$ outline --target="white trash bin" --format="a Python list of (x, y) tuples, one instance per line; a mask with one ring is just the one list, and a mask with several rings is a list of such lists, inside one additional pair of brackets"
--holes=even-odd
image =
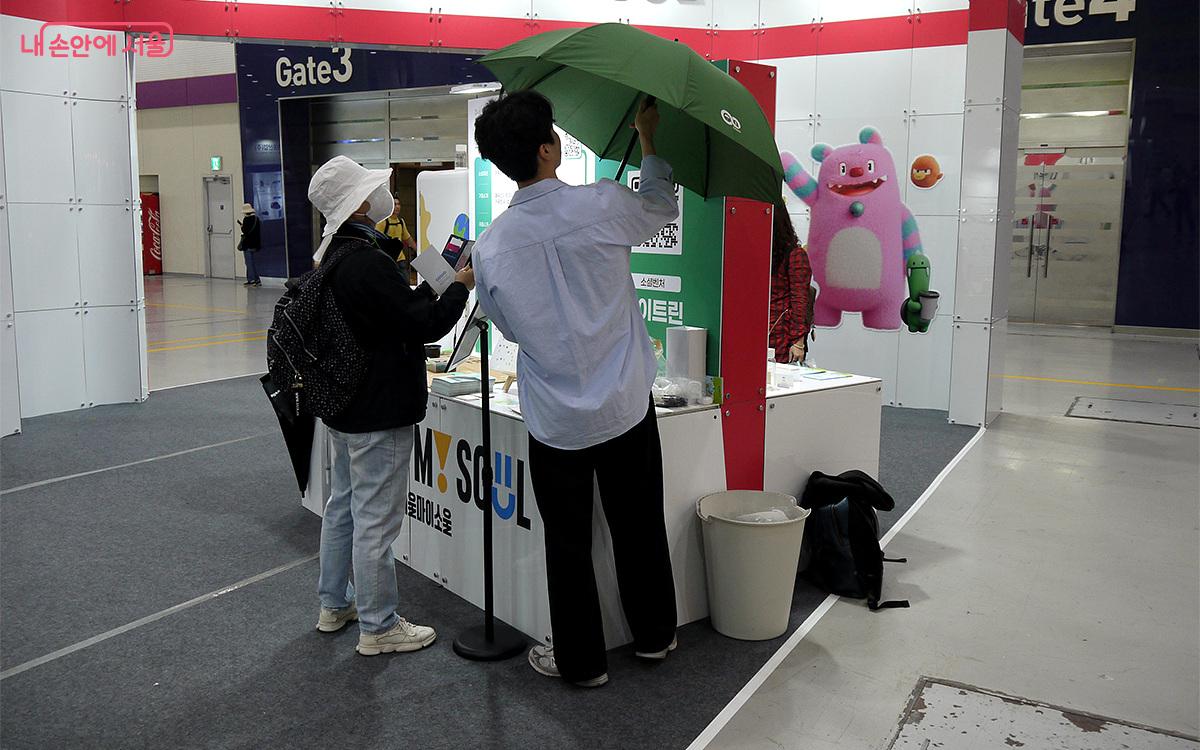
[(811, 511), (798, 507), (795, 497), (779, 493), (756, 491), (726, 491), (705, 496), (696, 503), (702, 526), (710, 614), (713, 627), (724, 635), (741, 640), (767, 640), (783, 635), (788, 625), (805, 520)]

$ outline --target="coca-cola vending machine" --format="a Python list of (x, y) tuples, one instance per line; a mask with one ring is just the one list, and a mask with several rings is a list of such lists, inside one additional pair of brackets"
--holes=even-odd
[(141, 192), (142, 212), (142, 228), (143, 266), (145, 275), (159, 275), (163, 274), (162, 251), (160, 195), (155, 192)]

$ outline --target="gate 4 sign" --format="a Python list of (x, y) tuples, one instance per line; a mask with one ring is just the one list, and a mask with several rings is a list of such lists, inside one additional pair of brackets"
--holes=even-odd
[(1029, 28), (1031, 13), (1033, 22), (1038, 27), (1049, 27), (1051, 23), (1050, 8), (1054, 23), (1061, 26), (1073, 26), (1083, 21), (1087, 17), (1111, 15), (1116, 22), (1127, 22), (1136, 8), (1136, 0), (1029, 0), (1026, 6), (1026, 28)]

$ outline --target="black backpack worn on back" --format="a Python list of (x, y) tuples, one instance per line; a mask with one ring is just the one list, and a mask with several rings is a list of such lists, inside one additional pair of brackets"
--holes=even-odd
[(813, 511), (806, 521), (800, 560), (802, 575), (817, 587), (834, 594), (854, 598), (866, 598), (870, 610), (910, 606), (907, 600), (880, 602), (882, 582), (883, 562), (905, 562), (905, 559), (890, 560), (885, 558), (879, 544), (879, 526), (876, 510), (891, 511), (895, 502), (878, 482), (864, 472), (853, 470), (835, 476), (812, 472), (799, 505)]
[(373, 245), (365, 240), (338, 235), (334, 240), (319, 266), (296, 279), (288, 279), (286, 292), (275, 305), (273, 319), (267, 335), (267, 368), (274, 387), (286, 394), (297, 416), (305, 414), (321, 418), (334, 417), (348, 406), (365, 376), (371, 359), (370, 353), (360, 346), (326, 282), (329, 273), (349, 254)]

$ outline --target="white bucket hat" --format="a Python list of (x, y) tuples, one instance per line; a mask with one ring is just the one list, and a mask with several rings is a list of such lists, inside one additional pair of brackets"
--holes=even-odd
[(391, 215), (393, 208), (393, 199), (388, 186), (392, 169), (367, 169), (345, 156), (334, 157), (321, 166), (312, 177), (308, 191), (308, 197), (312, 204), (325, 218), (327, 222), (322, 235), (322, 241), (313, 257), (315, 261), (319, 262), (329, 246), (333, 236), (342, 225), (359, 207), (365, 200), (371, 203), (367, 216), (376, 222)]

